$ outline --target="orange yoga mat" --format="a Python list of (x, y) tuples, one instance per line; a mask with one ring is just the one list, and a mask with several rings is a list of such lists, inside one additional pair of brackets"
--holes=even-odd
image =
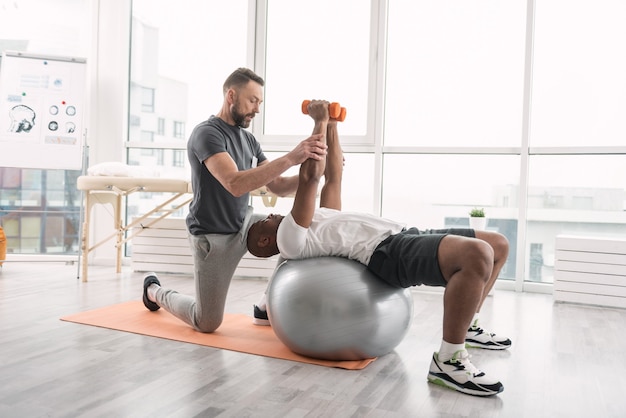
[(332, 361), (311, 358), (299, 355), (293, 352), (280, 341), (269, 326), (257, 326), (252, 324), (252, 318), (242, 314), (226, 314), (223, 322), (216, 332), (209, 334), (197, 332), (189, 326), (162, 309), (152, 313), (146, 309), (141, 301), (132, 301), (66, 316), (60, 320), (139, 334), (245, 353), (324, 366), (355, 370), (363, 369), (376, 358), (353, 361)]

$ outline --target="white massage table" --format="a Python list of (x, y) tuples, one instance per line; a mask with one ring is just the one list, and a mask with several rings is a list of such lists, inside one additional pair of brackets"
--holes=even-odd
[[(78, 176), (77, 188), (85, 193), (84, 218), (82, 229), (81, 244), (82, 256), (81, 265), (83, 282), (88, 281), (88, 256), (91, 250), (114, 238), (116, 250), (116, 272), (121, 273), (122, 255), (123, 245), (139, 232), (132, 234), (124, 238), (125, 233), (138, 224), (145, 228), (176, 211), (191, 201), (190, 195), (179, 201), (182, 196), (192, 193), (190, 181), (179, 179), (150, 178), (107, 176)], [(134, 192), (159, 192), (173, 194), (170, 198), (125, 226), (122, 221), (122, 200)], [(89, 238), (91, 211), (95, 204), (111, 204), (113, 208), (113, 220), (115, 232), (91, 246)], [(149, 217), (156, 213), (160, 215), (143, 222)]]
[[(115, 237), (116, 259), (116, 273), (121, 272), (123, 246), (129, 240), (138, 234), (143, 229), (168, 216), (190, 202), (192, 190), (190, 181), (177, 179), (85, 175), (77, 178), (77, 188), (85, 192), (84, 219), (82, 227), (81, 244), (82, 257), (81, 262), (81, 277), (83, 282), (88, 281), (88, 258), (89, 252)], [(172, 196), (146, 213), (134, 219), (131, 223), (124, 225), (122, 221), (122, 207), (123, 199), (135, 192), (157, 192), (170, 193)], [(115, 232), (91, 246), (89, 236), (92, 207), (97, 204), (111, 204), (113, 208), (113, 220)], [(251, 192), (251, 196), (261, 197), (265, 206), (274, 207), (278, 197), (263, 187)], [(124, 237), (125, 233), (138, 225), (142, 225), (134, 233)], [(157, 217), (150, 217), (156, 213)]]

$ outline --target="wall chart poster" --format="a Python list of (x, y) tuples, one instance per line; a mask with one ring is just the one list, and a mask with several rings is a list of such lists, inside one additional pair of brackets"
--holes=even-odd
[(0, 62), (0, 166), (7, 167), (78, 170), (82, 168), (83, 127), (85, 111), (86, 60), (77, 58), (49, 57), (25, 53), (5, 51)]

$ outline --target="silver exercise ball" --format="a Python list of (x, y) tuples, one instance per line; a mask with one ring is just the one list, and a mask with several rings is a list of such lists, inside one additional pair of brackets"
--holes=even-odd
[(330, 360), (359, 360), (381, 356), (393, 350), (404, 337), (411, 323), (413, 308), (412, 298), (409, 290), (394, 287), (386, 283), (367, 270), (363, 264), (343, 257), (320, 257), (300, 260), (288, 260), (279, 265), (270, 280), (267, 293), (267, 309), (270, 322), (277, 337), (295, 353), (314, 358)]

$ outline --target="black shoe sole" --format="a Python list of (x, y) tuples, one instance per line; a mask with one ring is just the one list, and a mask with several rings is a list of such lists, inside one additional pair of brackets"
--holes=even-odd
[(154, 276), (148, 276), (144, 278), (143, 293), (143, 302), (146, 308), (151, 311), (156, 311), (161, 308), (159, 305), (149, 299), (147, 294), (147, 290), (150, 285), (154, 283), (160, 286), (159, 280)]

